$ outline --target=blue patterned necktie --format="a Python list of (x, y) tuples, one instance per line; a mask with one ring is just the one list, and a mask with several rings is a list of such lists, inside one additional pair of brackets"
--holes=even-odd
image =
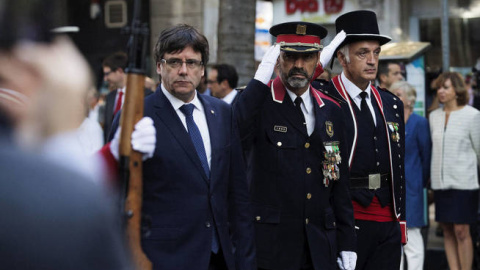
[(194, 106), (193, 104), (185, 104), (180, 107), (181, 112), (186, 116), (186, 122), (189, 135), (196, 150), (198, 156), (201, 162), (203, 168), (207, 177), (210, 178), (210, 171), (204, 146), (203, 140), (200, 132), (193, 118), (193, 114)]
[[(194, 104), (185, 104), (180, 107), (181, 112), (186, 116), (186, 121), (188, 132), (195, 147), (197, 154), (199, 157), (203, 168), (208, 178), (210, 178), (210, 171), (204, 146), (200, 131), (194, 121), (193, 116)], [(219, 250), (219, 242), (217, 237), (217, 233), (215, 224), (211, 224), (207, 222), (206, 226), (208, 227), (213, 226), (212, 235), (212, 245), (211, 249), (216, 255)]]

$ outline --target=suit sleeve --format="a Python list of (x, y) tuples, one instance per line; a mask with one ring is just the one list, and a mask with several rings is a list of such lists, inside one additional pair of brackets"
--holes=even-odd
[(417, 136), (417, 142), (419, 146), (420, 158), (422, 163), (423, 175), (423, 187), (426, 187), (430, 176), (431, 149), (432, 145), (430, 133), (429, 122), (424, 118), (420, 118), (416, 132)]
[(229, 190), (229, 219), (231, 226), (232, 240), (235, 252), (234, 251), (236, 269), (257, 269), (256, 264), (253, 221), (252, 217), (244, 162), (242, 156), (242, 151), (239, 138), (238, 131), (234, 117), (232, 116), (231, 138), (230, 179)]
[(257, 80), (252, 79), (244, 90), (240, 93), (237, 101), (234, 106), (235, 117), (237, 121), (240, 138), (242, 142), (243, 150), (248, 150), (252, 145), (256, 128), (255, 127), (262, 109), (262, 106), (270, 95), (269, 87)]
[(338, 251), (356, 251), (356, 236), (354, 226), (354, 218), (352, 202), (350, 191), (348, 161), (348, 155), (349, 151), (346, 140), (345, 132), (346, 132), (344, 119), (341, 117), (343, 112), (339, 109), (333, 114), (337, 116), (335, 124), (337, 127), (341, 127), (342, 131), (339, 136), (340, 142), (340, 153), (342, 161), (339, 165), (340, 169), (340, 179), (336, 182), (332, 189), (333, 199), (333, 204), (337, 225), (337, 235)]

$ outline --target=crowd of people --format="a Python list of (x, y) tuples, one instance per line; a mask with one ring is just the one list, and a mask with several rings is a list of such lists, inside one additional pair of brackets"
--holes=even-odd
[[(443, 72), (432, 85), (439, 105), (426, 118), (414, 113), (417, 91), (405, 80), (400, 62), (380, 62), (381, 46), (391, 41), (390, 37), (380, 34), (376, 15), (373, 11), (357, 10), (340, 15), (335, 22), (336, 36), (327, 46), (321, 46), (328, 30), (317, 23), (289, 22), (274, 25), (269, 32), (277, 41), (265, 54), (247, 87), (238, 88), (238, 76), (234, 65), (223, 63), (209, 65), (209, 41), (194, 27), (184, 24), (170, 26), (161, 32), (155, 44), (154, 59), (159, 80), (145, 79), (143, 118), (135, 125), (131, 138), (132, 148), (143, 155), (141, 249), (155, 269), (237, 269), (334, 270), (404, 269), (406, 260), (409, 269), (424, 269), (425, 247), (421, 229), (428, 225), (426, 189), (434, 190), (435, 216), (443, 229), (446, 255), (450, 269), (471, 269), (474, 255), (470, 225), (476, 222), (479, 203), (478, 163), (480, 159), (480, 112), (472, 106), (471, 80), (455, 72)], [(0, 38), (0, 164), (2, 174), (0, 204), (7, 214), (0, 224), (0, 260), (4, 269), (137, 269), (122, 229), (124, 215), (117, 205), (120, 197), (115, 169), (122, 162), (119, 151), (122, 109), (126, 98), (128, 55), (123, 52), (114, 52), (102, 61), (103, 78), (110, 91), (103, 97), (95, 88), (87, 62), (67, 37), (52, 36), (53, 21), (38, 17), (56, 1), (0, 0), (0, 32), (7, 33)], [(343, 71), (335, 75), (326, 67), (337, 60)], [(32, 35), (25, 25), (36, 19), (39, 33)]]

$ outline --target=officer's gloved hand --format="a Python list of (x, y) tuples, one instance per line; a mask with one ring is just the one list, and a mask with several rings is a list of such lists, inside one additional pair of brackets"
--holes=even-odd
[(342, 30), (342, 31), (338, 33), (335, 37), (330, 43), (330, 44), (325, 47), (321, 52), (320, 58), (320, 62), (324, 68), (329, 63), (332, 58), (333, 55), (338, 46), (343, 42), (346, 37), (346, 33)]
[(260, 63), (255, 75), (254, 78), (255, 79), (267, 85), (271, 78), (274, 70), (275, 65), (280, 54), (280, 46), (279, 44), (275, 44), (269, 48), (263, 57), (261, 63)]
[(341, 270), (354, 270), (356, 265), (357, 255), (355, 252), (351, 251), (342, 251), (341, 250), (340, 255), (337, 259), (337, 261), (338, 265)]
[[(131, 138), (132, 149), (139, 152), (143, 153), (143, 160), (145, 160), (152, 157), (154, 153), (156, 141), (156, 132), (155, 128), (153, 124), (153, 120), (149, 117), (144, 117), (138, 122), (137, 122), (132, 133)], [(119, 127), (116, 132), (110, 144), (110, 150), (112, 154), (117, 161), (119, 160), (119, 150), (120, 132), (121, 128)]]

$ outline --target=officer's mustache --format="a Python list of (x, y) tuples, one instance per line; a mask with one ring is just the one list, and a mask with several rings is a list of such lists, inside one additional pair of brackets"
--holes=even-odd
[(302, 75), (306, 77), (307, 78), (311, 77), (309, 76), (308, 76), (307, 72), (300, 68), (293, 68), (289, 71), (288, 76), (289, 77), (291, 77), (295, 75)]

